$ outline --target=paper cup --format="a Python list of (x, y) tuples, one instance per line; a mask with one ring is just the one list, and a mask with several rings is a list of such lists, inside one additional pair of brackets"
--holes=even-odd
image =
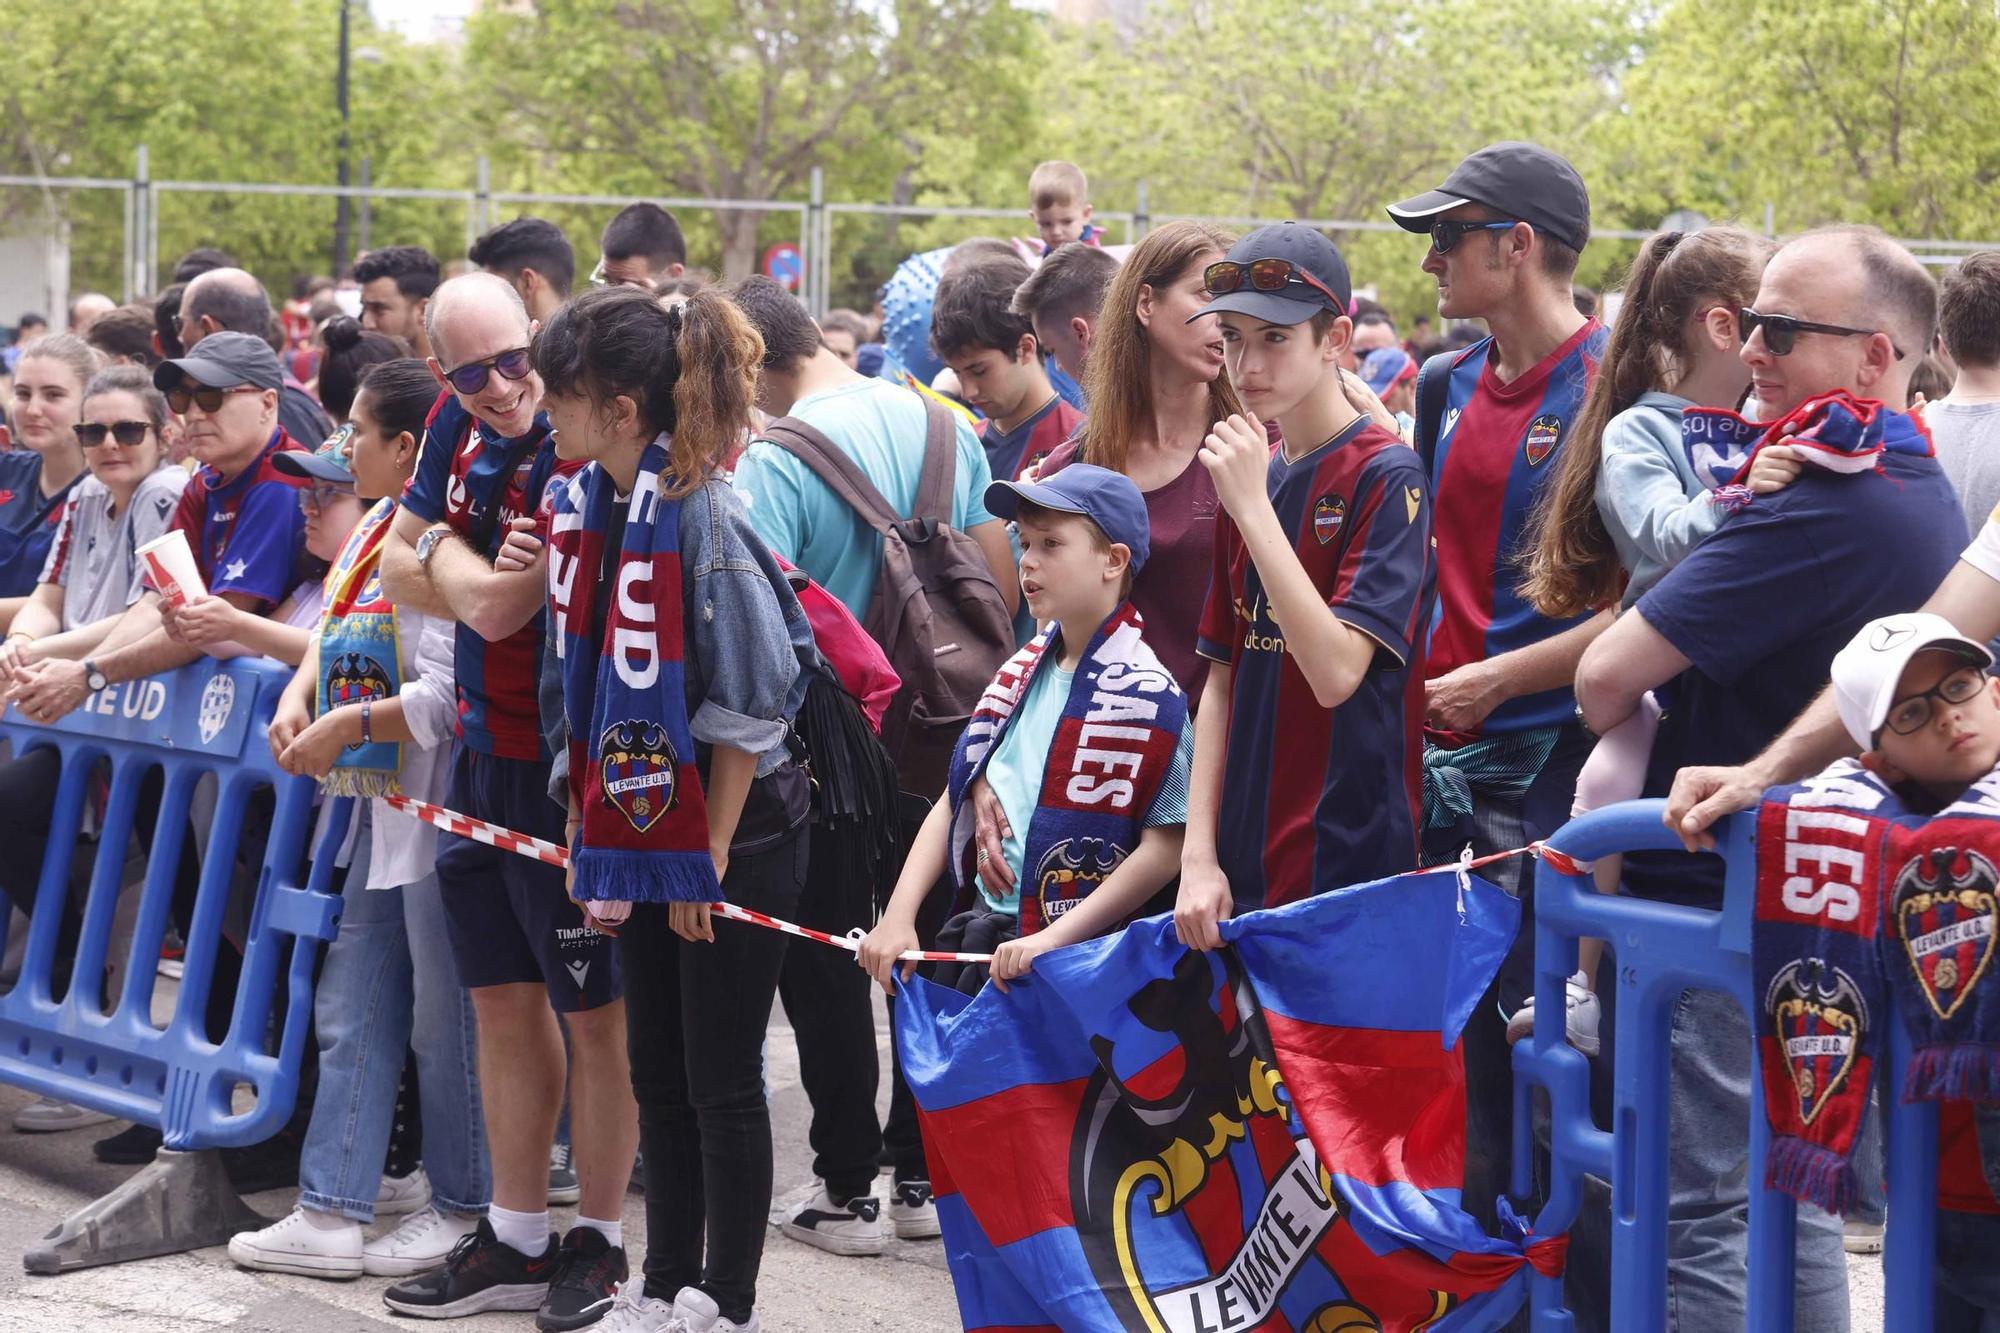
[(205, 586), (184, 533), (176, 528), (139, 547), (137, 553), (144, 562), (151, 583), (169, 605), (177, 607), (192, 599), (206, 595)]

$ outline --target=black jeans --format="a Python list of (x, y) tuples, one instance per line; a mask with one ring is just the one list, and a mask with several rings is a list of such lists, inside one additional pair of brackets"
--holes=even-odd
[[(884, 1136), (875, 1105), (880, 1076), (872, 1007), (873, 983), (848, 952), (809, 942), (786, 950), (777, 990), (797, 1039), (801, 1082), (813, 1111), (808, 1136), (814, 1155), (814, 1173), (823, 1179), (833, 1200), (840, 1202), (870, 1193)], [(814, 826), (807, 871), (794, 918), (797, 924), (837, 935), (871, 924), (873, 885), (855, 883), (867, 862), (843, 830)]]
[[(696, 1286), (715, 1300), (723, 1317), (745, 1323), (753, 1308), (773, 1186), (773, 1154), (762, 1050), (788, 937), (757, 926), (717, 920), (714, 942), (688, 943), (672, 933), (664, 904), (637, 904), (618, 939), (627, 1003), (628, 1049), (645, 1166), (648, 1249), (644, 1264), (646, 1295), (671, 1302), (682, 1287)], [(809, 840), (805, 828), (770, 850), (733, 857), (723, 888), (726, 899), (737, 905), (791, 919), (806, 875)]]

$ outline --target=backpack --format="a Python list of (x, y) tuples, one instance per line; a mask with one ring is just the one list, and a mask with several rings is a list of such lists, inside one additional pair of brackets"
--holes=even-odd
[(926, 419), (925, 454), (912, 518), (901, 518), (843, 449), (810, 425), (791, 416), (771, 423), (759, 436), (798, 458), (883, 538), (883, 565), (862, 626), (884, 651), (903, 685), (882, 721), (881, 733), (905, 789), (928, 795), (942, 791), (957, 738), (993, 676), (1015, 649), (1012, 620), (981, 546), (949, 525), (955, 466), (955, 425), (950, 411), (924, 399)]
[(1435, 479), (1435, 460), (1447, 404), (1450, 372), (1460, 352), (1448, 351), (1436, 354), (1424, 362), (1419, 371), (1415, 395), (1416, 407), (1413, 445), (1422, 460), (1426, 475)]

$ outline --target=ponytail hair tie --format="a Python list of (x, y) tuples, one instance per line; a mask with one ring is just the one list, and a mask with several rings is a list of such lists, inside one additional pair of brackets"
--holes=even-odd
[(676, 340), (682, 335), (686, 321), (686, 302), (677, 302), (667, 307), (667, 314), (670, 336)]

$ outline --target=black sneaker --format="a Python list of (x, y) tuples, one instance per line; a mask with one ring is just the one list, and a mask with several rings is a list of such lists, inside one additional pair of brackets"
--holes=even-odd
[(558, 1140), (552, 1144), (549, 1165), (549, 1177), (547, 1203), (549, 1207), (572, 1206), (580, 1202), (580, 1180), (574, 1167), (572, 1145), (566, 1141)]
[(557, 1236), (551, 1233), (545, 1253), (533, 1258), (497, 1240), (488, 1220), (482, 1217), (476, 1230), (462, 1239), (451, 1251), (442, 1268), (393, 1285), (383, 1294), (386, 1306), (397, 1313), (428, 1318), (457, 1318), (487, 1311), (539, 1311), (561, 1263)]
[(117, 1165), (143, 1165), (153, 1161), (163, 1142), (161, 1131), (149, 1125), (133, 1124), (126, 1129), (93, 1143), (93, 1155), (101, 1162)]
[(562, 1242), (558, 1258), (558, 1267), (536, 1320), (536, 1328), (546, 1333), (584, 1328), (599, 1321), (610, 1310), (619, 1286), (630, 1275), (624, 1248), (611, 1246), (602, 1233), (590, 1227), (579, 1226), (572, 1228)]

